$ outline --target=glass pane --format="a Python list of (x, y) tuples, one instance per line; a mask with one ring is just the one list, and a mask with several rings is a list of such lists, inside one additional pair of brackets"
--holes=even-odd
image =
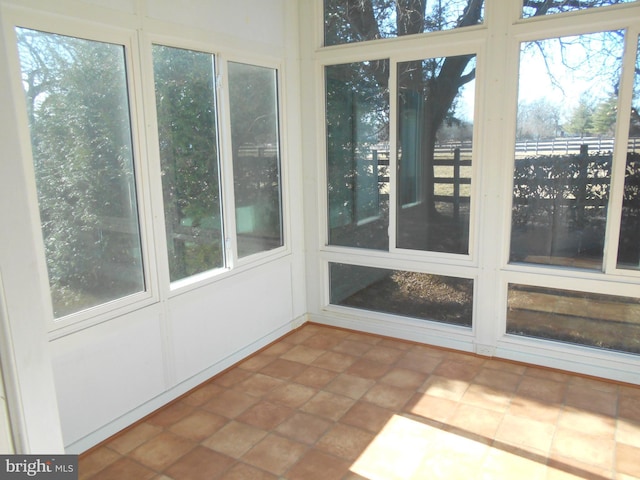
[(472, 144), (475, 78), (475, 54), (398, 63), (398, 151), (397, 247), (411, 249), (464, 254), (468, 253)]
[(521, 44), (520, 71), (515, 159), (510, 261), (565, 266), (598, 270), (602, 268), (616, 115), (617, 91), (619, 82), (624, 40), (623, 31), (610, 31), (571, 37), (541, 40)]
[(223, 266), (223, 237), (220, 199), (216, 117), (214, 56), (210, 54), (157, 45), (153, 45), (153, 57), (157, 115), (168, 254), (171, 281), (179, 280), (195, 274)]
[(640, 109), (640, 38), (636, 63), (634, 89), (631, 116), (629, 128), (629, 137), (625, 175), (625, 179), (617, 262), (618, 268), (640, 270), (640, 117), (638, 113)]
[(329, 225), (329, 244), (335, 245), (388, 250), (388, 173), (389, 159), (388, 155), (389, 109), (388, 78), (389, 66), (388, 59), (377, 61), (328, 66), (326, 72), (327, 177)]
[(544, 288), (523, 285), (509, 284), (508, 292), (507, 333), (559, 341), (632, 353), (640, 353), (640, 299), (629, 297)]
[(239, 257), (270, 250), (283, 245), (280, 170), (278, 101), (277, 71), (275, 69), (229, 62), (229, 95), (231, 118), (231, 130), (233, 154), (236, 227), (238, 252)]
[(330, 304), (352, 307), (367, 310), (398, 315), (468, 327), (472, 326), (473, 294), (473, 280), (415, 272), (333, 263), (329, 263), (330, 283)]
[(325, 46), (334, 45), (446, 30), (475, 25), (483, 23), (484, 7), (484, 0), (406, 0), (393, 2), (386, 0), (324, 0), (324, 20)]
[(57, 318), (145, 290), (138, 219), (124, 50), (123, 46), (63, 36), (16, 27), (23, 84), (27, 105), (38, 198), (54, 314)]
[(552, 1), (546, 0), (523, 0), (523, 8), (522, 12), (523, 18), (528, 18), (533, 17), (580, 10), (620, 4), (632, 3), (637, 0), (579, 0), (581, 1), (569, 0)]

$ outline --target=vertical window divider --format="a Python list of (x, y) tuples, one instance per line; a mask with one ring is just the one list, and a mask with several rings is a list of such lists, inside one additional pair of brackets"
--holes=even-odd
[(223, 223), (225, 258), (225, 265), (227, 269), (233, 269), (237, 263), (238, 259), (236, 233), (235, 202), (232, 153), (230, 109), (228, 79), (228, 58), (222, 54), (218, 54), (216, 63), (217, 67), (216, 86), (218, 113), (220, 120), (219, 124), (226, 127), (219, 129), (220, 167), (220, 185), (222, 204), (224, 208)]
[(150, 35), (140, 29), (138, 34), (140, 49), (140, 56), (143, 103), (143, 113), (145, 128), (145, 134), (149, 188), (150, 205), (148, 210), (153, 220), (152, 230), (155, 242), (154, 260), (155, 266), (155, 279), (160, 302), (166, 300), (169, 294), (170, 286), (169, 264), (168, 259), (165, 220), (163, 207), (162, 177), (158, 136), (158, 123), (155, 105), (155, 94), (153, 70), (152, 47), (154, 40)]
[(627, 162), (629, 131), (633, 93), (638, 40), (640, 33), (640, 27), (626, 27), (625, 32), (625, 42), (619, 91), (617, 102), (617, 115), (615, 133), (615, 141), (613, 154), (610, 190), (605, 239), (605, 253), (603, 261), (603, 273), (629, 273), (629, 271), (619, 270), (617, 265), (624, 191), (625, 185), (625, 174)]
[(126, 77), (130, 88), (129, 97), (129, 109), (131, 121), (131, 127), (134, 173), (134, 184), (136, 189), (138, 218), (140, 234), (143, 275), (146, 291), (156, 302), (160, 298), (158, 278), (156, 233), (154, 227), (152, 209), (153, 205), (152, 194), (153, 185), (151, 168), (149, 162), (149, 131), (145, 128), (148, 112), (145, 111), (145, 92), (143, 76), (146, 69), (143, 63), (143, 52), (141, 35), (140, 30), (132, 32), (128, 42), (125, 46), (125, 56), (126, 70), (131, 73)]
[(397, 74), (398, 68), (396, 59), (390, 58), (389, 65), (389, 78), (388, 82), (389, 98), (389, 168), (389, 223), (388, 227), (389, 245), (389, 252), (394, 253), (398, 251), (396, 239), (397, 239), (397, 200), (399, 196), (397, 191), (398, 157), (397, 153), (398, 145), (397, 133), (398, 117), (398, 104), (397, 99), (398, 95)]

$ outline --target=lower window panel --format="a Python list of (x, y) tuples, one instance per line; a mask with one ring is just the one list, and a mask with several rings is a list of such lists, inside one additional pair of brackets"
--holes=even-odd
[(507, 333), (511, 334), (552, 340), (630, 353), (640, 353), (640, 298), (600, 294), (556, 289), (516, 284), (509, 284), (508, 289)]
[(473, 296), (473, 280), (415, 272), (353, 265), (338, 263), (329, 263), (330, 299), (331, 304), (421, 319), (467, 327), (472, 326)]

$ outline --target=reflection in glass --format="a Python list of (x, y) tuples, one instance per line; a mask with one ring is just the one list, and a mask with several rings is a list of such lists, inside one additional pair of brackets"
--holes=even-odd
[(468, 253), (471, 170), (475, 73), (475, 55), (458, 56), (403, 62), (398, 64), (398, 157), (397, 247), (411, 249), (464, 254)]
[(617, 264), (618, 268), (640, 270), (640, 117), (638, 113), (640, 109), (640, 40), (636, 63), (634, 89), (629, 130), (629, 137), (625, 175), (625, 183), (623, 197)]
[(521, 49), (519, 95), (515, 160), (510, 261), (565, 266), (599, 270), (602, 266), (616, 117), (617, 87), (619, 81), (624, 41), (623, 31), (612, 31), (523, 43)]
[(329, 234), (329, 244), (356, 247), (388, 250), (388, 136), (389, 114), (388, 77), (389, 60), (376, 61), (326, 66), (327, 179)]
[(361, 1), (345, 0), (324, 0), (324, 20), (325, 46), (334, 45), (438, 31), (447, 30), (480, 24), (483, 22), (483, 8), (484, 0), (439, 0), (405, 1), (365, 0)]
[(509, 284), (508, 291), (507, 333), (577, 344), (632, 353), (640, 354), (640, 299), (628, 297), (554, 289), (515, 284)]
[(536, 16), (547, 15), (607, 6), (628, 3), (633, 3), (638, 0), (593, 0), (571, 1), (565, 0), (551, 2), (548, 0), (523, 0), (523, 7), (522, 14), (523, 18), (528, 18)]
[(42, 231), (54, 314), (57, 318), (74, 313), (145, 290), (138, 218), (124, 50), (123, 46), (69, 37), (20, 28), (16, 28), (23, 84), (27, 106)]
[(473, 280), (415, 272), (333, 263), (329, 263), (330, 287), (330, 304), (357, 308), (361, 309), (410, 317), (467, 327), (472, 326), (473, 293)]
[(211, 54), (157, 45), (153, 45), (153, 55), (156, 101), (168, 254), (171, 281), (175, 281), (209, 270), (223, 266), (223, 245), (216, 123), (214, 58)]
[(242, 258), (249, 255), (274, 249), (283, 245), (280, 171), (279, 131), (278, 114), (277, 73), (275, 69), (238, 63), (228, 62), (229, 94), (234, 180), (235, 210), (238, 256)]

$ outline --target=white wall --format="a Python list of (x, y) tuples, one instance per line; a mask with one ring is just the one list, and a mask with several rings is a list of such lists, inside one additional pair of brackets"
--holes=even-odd
[[(0, 0), (0, 13), (27, 19), (34, 15), (54, 13), (64, 20), (73, 19), (155, 35), (191, 38), (215, 51), (228, 51), (242, 58), (255, 59), (267, 55), (269, 63), (278, 62), (282, 78), (282, 107), (286, 248), (278, 253), (244, 265), (179, 293), (158, 282), (157, 300), (81, 327), (46, 333), (52, 317), (33, 181), (29, 176), (28, 135), (18, 105), (14, 105), (9, 92), (15, 91), (15, 46), (10, 44), (12, 22), (3, 21), (0, 36), (5, 42), (0, 53), (0, 134), (3, 147), (0, 168), (0, 270), (5, 280), (7, 320), (4, 331), (13, 330), (8, 340), (15, 352), (18, 379), (27, 383), (22, 389), (24, 423), (37, 420), (43, 426), (31, 429), (41, 440), (23, 451), (60, 451), (60, 432), (67, 452), (82, 452), (282, 335), (304, 320), (306, 310), (301, 191), (300, 140), (296, 132), (300, 108), (298, 91), (297, 2), (293, 0), (193, 0), (178, 2), (170, 0)], [(38, 390), (29, 384), (30, 375), (44, 383)], [(35, 403), (48, 405), (36, 416)], [(53, 432), (48, 437), (43, 433), (47, 427)], [(24, 345), (29, 334), (33, 345)]]

